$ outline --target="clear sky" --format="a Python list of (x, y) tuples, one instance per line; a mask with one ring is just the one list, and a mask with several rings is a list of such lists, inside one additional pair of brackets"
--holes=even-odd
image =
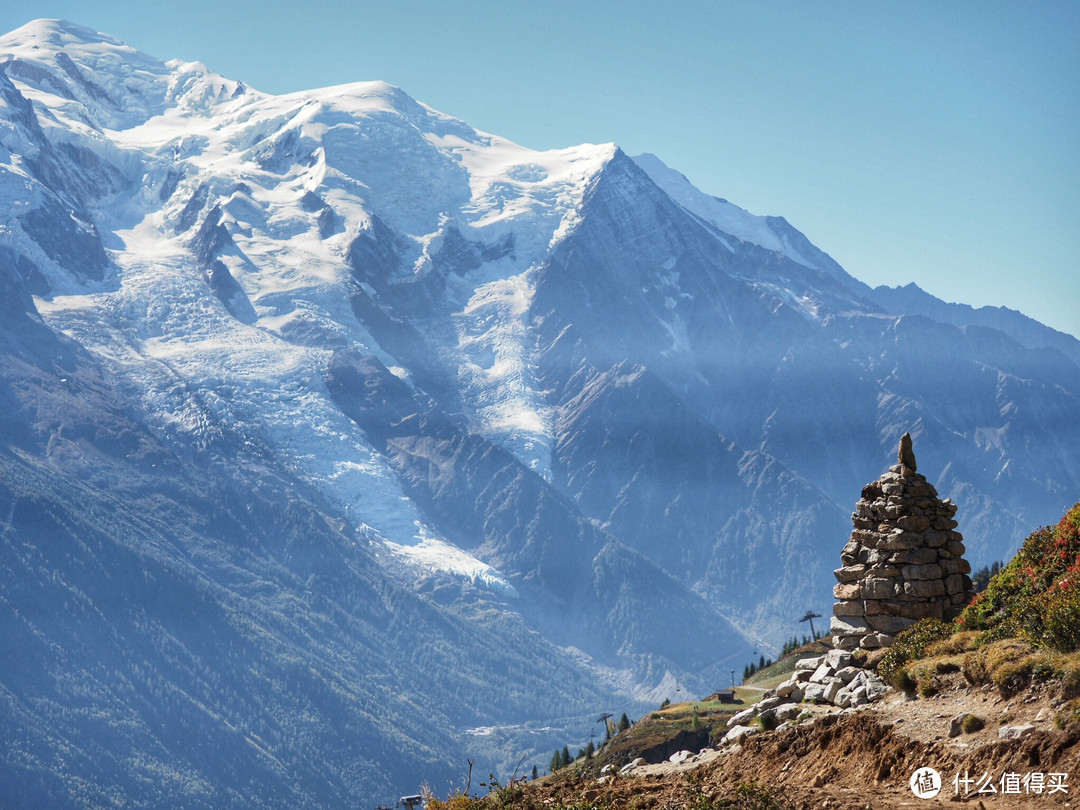
[(630, 154), (652, 151), (703, 189), (759, 214), (782, 215), (857, 277), (871, 285), (915, 283), (947, 301), (1010, 306), (1066, 332), (1080, 333), (1080, 2), (819, 0), (656, 2), (480, 0), (319, 0), (183, 0), (166, 4), (127, 0), (7, 0), (0, 7), (0, 30), (9, 31), (36, 17), (59, 17), (105, 31), (156, 57), (202, 61), (212, 70), (272, 94), (373, 78), (389, 81), (430, 106), (535, 149), (613, 141)]

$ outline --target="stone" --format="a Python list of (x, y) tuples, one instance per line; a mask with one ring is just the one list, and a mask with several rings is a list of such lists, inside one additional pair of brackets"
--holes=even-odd
[(859, 635), (871, 632), (871, 628), (865, 620), (857, 617), (847, 617), (844, 619), (834, 616), (830, 622), (830, 634), (842, 636)]
[(912, 446), (912, 434), (906, 433), (900, 437), (900, 448), (896, 452), (896, 460), (900, 462), (901, 468), (905, 467), (909, 470), (913, 472), (919, 469), (915, 463), (915, 450)]
[(755, 717), (757, 713), (756, 705), (736, 714), (728, 720), (727, 724), (728, 728), (747, 723)]
[(863, 602), (856, 600), (851, 601), (837, 602), (833, 604), (833, 614), (837, 616), (858, 616), (865, 615), (866, 609)]
[(916, 621), (913, 619), (894, 615), (882, 614), (872, 616), (868, 616), (867, 621), (873, 629), (880, 632), (894, 635), (911, 626)]
[(822, 684), (818, 683), (812, 683), (806, 685), (804, 692), (803, 699), (809, 701), (822, 700), (824, 697), (826, 687)]
[(696, 758), (697, 754), (685, 749), (672, 754), (668, 759), (668, 761), (673, 764), (682, 764), (691, 759), (692, 758)]
[(965, 577), (961, 574), (954, 574), (945, 578), (944, 583), (945, 592), (951, 594), (960, 593), (966, 590), (964, 581)]
[(882, 608), (881, 612), (913, 619), (932, 618), (942, 619), (944, 614), (943, 607), (940, 602), (910, 601), (905, 602), (897, 601), (881, 602)]
[(834, 575), (840, 583), (848, 583), (858, 581), (864, 574), (867, 567), (863, 564), (855, 564), (848, 566), (844, 566), (838, 569), (834, 570)]
[(809, 682), (813, 684), (823, 683), (833, 676), (833, 668), (826, 663), (823, 662), (812, 675)]
[(1000, 739), (1023, 739), (1032, 733), (1035, 729), (1034, 724), (1024, 724), (1015, 726), (1004, 726), (998, 729), (998, 735)]
[(757, 703), (755, 707), (759, 715), (773, 708), (781, 703), (782, 701), (778, 696), (772, 696), (763, 699)]
[(876, 675), (868, 676), (865, 686), (866, 694), (867, 699), (873, 702), (883, 697), (888, 690), (888, 686)]
[[(861, 588), (862, 596), (867, 599), (889, 599), (898, 593), (898, 588), (902, 589), (903, 585), (894, 581), (892, 578), (886, 579), (871, 578), (863, 581)], [(944, 593), (944, 587), (941, 592)]]
[(789, 702), (777, 706), (774, 711), (774, 716), (779, 720), (783, 721), (795, 719), (801, 712), (800, 706), (793, 702)]
[(817, 656), (815, 657), (811, 657), (799, 659), (796, 661), (795, 668), (796, 671), (807, 670), (812, 672), (820, 665), (824, 657), (825, 656)]
[(861, 671), (858, 667), (848, 666), (841, 669), (836, 672), (836, 677), (846, 684), (850, 684), (858, 675)]
[(932, 548), (938, 548), (944, 545), (948, 542), (949, 537), (947, 533), (930, 530), (922, 533), (922, 538), (925, 545)]
[(831, 650), (825, 656), (824, 663), (836, 670), (842, 669), (851, 665), (853, 659), (850, 653), (838, 650)]
[(839, 679), (833, 678), (826, 684), (822, 699), (828, 702), (833, 702), (836, 696), (843, 686), (842, 682)]
[(963, 730), (963, 724), (964, 718), (968, 715), (964, 714), (960, 714), (953, 717), (950, 722), (950, 726), (948, 734), (949, 738), (953, 738), (961, 735)]
[(941, 566), (937, 564), (925, 564), (923, 565), (905, 565), (902, 569), (902, 576), (908, 580), (941, 580), (943, 575)]
[(777, 686), (775, 691), (777, 696), (783, 698), (787, 698), (794, 692), (798, 682), (793, 679), (783, 682)]
[(936, 562), (939, 558), (937, 551), (929, 548), (914, 548), (909, 550), (896, 551), (889, 556), (889, 562), (902, 565), (911, 564), (924, 564)]
[(890, 550), (904, 550), (913, 549), (924, 544), (924, 535), (906, 531), (899, 529), (895, 529), (892, 533), (878, 539), (876, 548)]
[(833, 591), (834, 598), (842, 601), (856, 599), (860, 598), (861, 590), (861, 586), (857, 582), (845, 584), (838, 584), (834, 586)]
[(746, 737), (756, 734), (760, 730), (744, 725), (736, 725), (727, 732), (721, 742), (723, 744), (729, 744), (738, 742)]
[(896, 526), (904, 530), (920, 533), (929, 528), (930, 528), (931, 522), (928, 518), (922, 515), (907, 514), (901, 516), (896, 519)]
[(946, 591), (945, 583), (940, 580), (916, 580), (903, 582), (903, 591), (907, 596), (922, 597), (933, 597), (945, 595)]

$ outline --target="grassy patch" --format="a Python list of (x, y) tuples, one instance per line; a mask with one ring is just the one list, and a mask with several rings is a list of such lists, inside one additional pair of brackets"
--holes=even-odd
[(930, 618), (921, 620), (898, 635), (889, 649), (878, 665), (878, 671), (882, 678), (896, 687), (911, 691), (907, 686), (919, 683), (915, 673), (906, 673), (906, 665), (925, 656), (931, 644), (947, 639), (955, 632), (956, 628), (937, 619)]

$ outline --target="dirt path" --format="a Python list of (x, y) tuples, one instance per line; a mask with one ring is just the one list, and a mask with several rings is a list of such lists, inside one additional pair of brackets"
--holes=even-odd
[[(892, 691), (881, 703), (852, 712), (830, 712), (819, 706), (815, 721), (781, 731), (761, 733), (726, 751), (707, 751), (680, 765), (665, 763), (637, 768), (630, 775), (613, 778), (600, 785), (594, 779), (563, 783), (546, 803), (595, 802), (599, 807), (676, 808), (706, 807), (724, 798), (733, 798), (738, 785), (765, 785), (788, 807), (845, 810), (872, 808), (943, 808), (964, 805), (985, 808), (1045, 808), (1080, 807), (1080, 722), (1066, 725), (1056, 690), (1033, 688), (1015, 699), (1003, 699), (994, 692), (970, 687), (957, 675), (935, 697), (909, 700)], [(941, 781), (940, 792), (933, 798), (918, 798), (910, 786), (913, 773), (927, 767), (937, 770)], [(981, 730), (949, 737), (953, 718), (969, 714), (979, 717), (985, 725)], [(999, 729), (1029, 725), (1022, 739), (1001, 739)]]

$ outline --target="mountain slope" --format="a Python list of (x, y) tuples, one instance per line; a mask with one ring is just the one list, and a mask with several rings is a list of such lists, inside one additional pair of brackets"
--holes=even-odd
[(61, 21), (36, 21), (0, 39), (0, 423), (3, 640), (29, 652), (0, 669), (4, 729), (19, 743), (2, 762), (26, 803), (338, 805), (416, 791), (419, 780), (443, 781), (471, 757), (496, 770), (589, 735), (596, 712), (615, 704), (654, 706), (674, 685), (706, 694), (755, 648), (788, 639), (805, 609), (826, 607), (851, 501), (890, 457), (901, 432), (915, 435), (922, 470), (956, 503), (973, 564), (1003, 557), (1042, 515), (1076, 500), (1080, 372), (1067, 344), (1006, 318), (987, 325), (869, 290), (780, 217), (758, 217), (699, 191), (653, 156), (629, 157), (611, 143), (537, 152), (468, 126), (376, 81), (272, 97), (192, 63), (158, 60), (100, 33)]

